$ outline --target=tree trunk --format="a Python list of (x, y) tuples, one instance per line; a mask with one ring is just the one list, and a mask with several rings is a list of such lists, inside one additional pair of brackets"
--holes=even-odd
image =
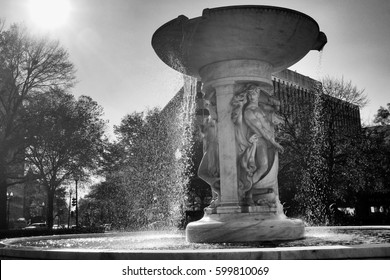
[(50, 229), (53, 227), (54, 217), (53, 218), (54, 200), (55, 192), (53, 187), (48, 187), (48, 192), (47, 210), (46, 217), (47, 224)]
[(0, 178), (0, 230), (8, 229), (7, 228), (7, 183), (5, 178), (1, 177)]

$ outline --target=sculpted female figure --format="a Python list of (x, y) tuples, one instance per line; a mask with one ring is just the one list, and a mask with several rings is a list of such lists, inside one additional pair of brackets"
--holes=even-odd
[(251, 205), (255, 204), (252, 197), (253, 187), (265, 177), (271, 168), (277, 151), (283, 152), (282, 146), (275, 141), (273, 127), (275, 124), (274, 112), (278, 109), (279, 102), (265, 92), (261, 90), (259, 86), (250, 83), (243, 91), (235, 96), (232, 101), (233, 111), (232, 118), (236, 128), (236, 137), (238, 144), (238, 150), (240, 161), (239, 188), (240, 196), (244, 202)]
[[(244, 111), (244, 119), (249, 129), (248, 133), (249, 137), (254, 142), (256, 142), (256, 147), (255, 160), (258, 165), (257, 169), (253, 174), (253, 183), (258, 182), (263, 176), (268, 169), (269, 165), (268, 158), (268, 149), (271, 144), (278, 152), (283, 152), (283, 147), (275, 141), (274, 133), (271, 127), (272, 123), (269, 114), (267, 116), (268, 107), (276, 104), (261, 104), (259, 107), (260, 88), (252, 85), (247, 92), (249, 102)], [(275, 101), (274, 99), (270, 99)]]
[(217, 117), (216, 109), (210, 100), (205, 100), (205, 107), (209, 110), (210, 116), (205, 121), (201, 129), (201, 133), (203, 137), (204, 153), (203, 157), (198, 170), (198, 176), (210, 185), (212, 192), (213, 200), (209, 207), (214, 208), (220, 204), (220, 181), (218, 141), (217, 136), (217, 123), (216, 125)]

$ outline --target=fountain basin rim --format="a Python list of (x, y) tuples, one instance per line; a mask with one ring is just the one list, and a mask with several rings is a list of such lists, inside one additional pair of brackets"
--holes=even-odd
[(159, 27), (154, 33), (151, 40), (153, 43), (153, 39), (158, 32), (167, 27), (175, 23), (179, 20), (188, 21), (194, 21), (198, 20), (202, 18), (206, 18), (210, 15), (228, 11), (249, 9), (256, 10), (266, 11), (267, 10), (272, 10), (286, 13), (291, 14), (305, 18), (313, 22), (317, 25), (319, 31), (320, 29), (318, 24), (313, 18), (306, 14), (302, 12), (292, 9), (282, 7), (267, 5), (233, 5), (231, 6), (226, 6), (211, 8), (205, 8), (202, 13), (202, 16), (196, 17), (190, 19), (184, 15), (180, 15), (176, 18), (169, 21)]
[(207, 249), (195, 250), (143, 250), (136, 251), (114, 250), (110, 251), (87, 249), (50, 249), (4, 248), (0, 247), (0, 259), (39, 259), (46, 260), (50, 259), (75, 260), (190, 260), (214, 260), (231, 260), (235, 259), (239, 260), (250, 259), (257, 260), (261, 259), (266, 260), (303, 260), (326, 259), (390, 259), (390, 244), (373, 244), (369, 245), (340, 246), (342, 245), (324, 246), (291, 247), (271, 248), (259, 248), (221, 249), (205, 250)]
[[(257, 248), (196, 249), (167, 250), (169, 249), (155, 250), (146, 249), (138, 250), (132, 250), (114, 249), (110, 250), (102, 249), (79, 249), (71, 248), (67, 249), (30, 247), (12, 247), (12, 243), (22, 240), (30, 239), (31, 240), (41, 239), (66, 238), (107, 236), (120, 234), (122, 233), (79, 234), (50, 236), (41, 236), (22, 238), (15, 238), (5, 239), (0, 241), (0, 259), (66, 259), (70, 260), (75, 259), (95, 260), (102, 259), (132, 260), (149, 259), (174, 259), (178, 260), (191, 259), (195, 260), (204, 259), (265, 259), (269, 260), (276, 259), (368, 259), (390, 259), (390, 243), (374, 244), (313, 246), (295, 247)], [(306, 227), (308, 228), (330, 230), (334, 229), (365, 230), (389, 230), (390, 226), (338, 226), (334, 227)], [(123, 236), (129, 232), (122, 232)]]
[[(78, 237), (90, 238), (91, 237), (107, 237), (111, 235), (115, 236), (119, 236), (123, 235), (124, 236), (133, 233), (154, 233), (157, 231), (146, 231), (124, 232), (119, 232), (94, 233), (84, 234), (77, 234), (55, 235), (44, 235), (38, 236), (24, 237), (8, 238), (0, 240), (0, 248), (5, 247), (11, 245), (16, 242), (27, 239), (30, 240), (55, 239), (72, 239)], [(305, 229), (319, 229), (330, 230), (334, 229), (339, 230), (390, 230), (390, 226), (306, 226)], [(178, 231), (174, 232), (169, 232), (170, 233), (178, 233)], [(158, 231), (163, 232), (169, 233), (166, 231)], [(220, 249), (223, 250), (228, 250), (226, 249)], [(305, 247), (310, 247), (309, 245)], [(287, 246), (283, 248), (288, 248)], [(266, 249), (265, 247), (261, 249)], [(145, 249), (141, 251), (146, 251)]]
[[(151, 44), (157, 55), (166, 65), (181, 73), (200, 79), (199, 70), (206, 65), (231, 60), (261, 60), (266, 61), (273, 66), (272, 72), (277, 72), (292, 65), (301, 59), (311, 50), (321, 50), (327, 41), (326, 35), (321, 31), (317, 22), (308, 15), (291, 9), (269, 6), (251, 5), (253, 6), (228, 6), (216, 8), (205, 9), (202, 16), (190, 19), (183, 15), (169, 21), (158, 28), (152, 36)], [(233, 18), (237, 24), (230, 23)]]

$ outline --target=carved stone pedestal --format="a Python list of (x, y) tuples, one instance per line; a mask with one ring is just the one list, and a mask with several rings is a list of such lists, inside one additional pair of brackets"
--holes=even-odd
[(213, 214), (206, 214), (201, 220), (188, 224), (186, 231), (186, 237), (188, 242), (201, 243), (239, 242), (273, 241), (278, 240), (290, 240), (299, 239), (304, 237), (304, 225), (302, 221), (297, 219), (288, 219), (282, 214), (278, 214), (270, 212), (254, 213), (249, 212), (247, 213), (235, 213)]
[(203, 84), (203, 89), (210, 113), (209, 119), (205, 124), (205, 142), (206, 150), (198, 172), (199, 177), (208, 182), (216, 196), (210, 207), (205, 209), (205, 216), (199, 221), (190, 223), (187, 227), (186, 232), (187, 242), (241, 242), (283, 240), (290, 240), (302, 238), (304, 234), (304, 224), (301, 220), (289, 219), (284, 215), (282, 206), (279, 200), (279, 196), (277, 176), (279, 159), (278, 154), (284, 150), (275, 140), (274, 127), (278, 122), (276, 112), (280, 103), (272, 95), (272, 87), (271, 74), (273, 70), (272, 65), (264, 61), (252, 60), (230, 60), (207, 65), (201, 69), (200, 73)]

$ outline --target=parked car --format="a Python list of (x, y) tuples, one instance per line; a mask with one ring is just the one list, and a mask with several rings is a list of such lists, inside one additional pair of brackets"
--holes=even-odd
[(110, 231), (111, 229), (111, 223), (109, 224), (104, 224), (103, 226), (105, 230), (106, 231)]
[(25, 218), (18, 218), (15, 222), (14, 220), (13, 227), (13, 228), (18, 229), (22, 229), (28, 225), (28, 224)]
[(48, 228), (46, 223), (32, 223), (32, 224), (26, 227), (23, 228), (28, 230), (29, 228), (30, 230), (33, 229), (46, 229)]

